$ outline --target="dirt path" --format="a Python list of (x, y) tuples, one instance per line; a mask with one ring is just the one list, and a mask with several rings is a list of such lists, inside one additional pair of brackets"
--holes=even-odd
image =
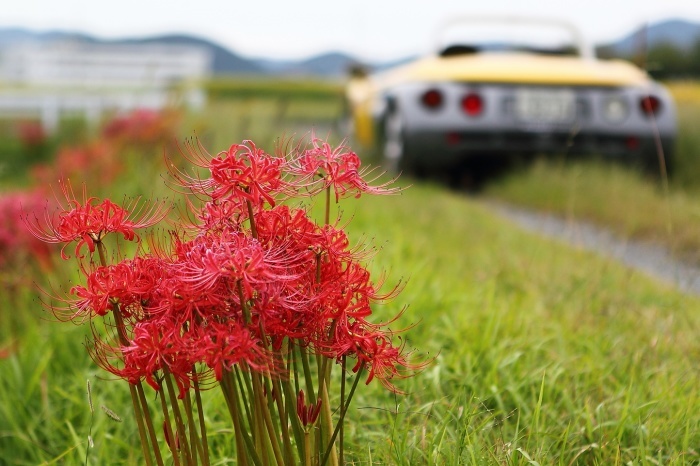
[(628, 266), (642, 271), (652, 276), (674, 284), (682, 291), (694, 294), (700, 294), (700, 267), (679, 260), (673, 257), (670, 251), (659, 245), (619, 238), (609, 231), (585, 222), (569, 221), (553, 215), (540, 213), (500, 203), (486, 201), (495, 212), (519, 225), (527, 230), (539, 233), (545, 236), (561, 240), (578, 247), (597, 252), (608, 257), (614, 258)]

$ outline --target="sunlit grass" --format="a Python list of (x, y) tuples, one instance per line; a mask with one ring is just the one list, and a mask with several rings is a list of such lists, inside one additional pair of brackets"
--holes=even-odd
[(697, 197), (700, 192), (700, 82), (681, 82), (668, 85), (677, 102), (679, 127), (673, 171), (669, 181), (670, 190), (666, 191), (661, 180), (632, 170), (622, 165), (602, 162), (594, 158), (573, 160), (543, 159), (521, 171), (513, 172), (489, 185), (485, 191), (486, 196), (534, 209), (553, 212), (570, 220), (585, 220), (610, 228), (622, 237), (641, 239), (658, 242), (667, 246), (673, 251), (691, 260), (700, 260), (700, 204)]
[[(387, 318), (407, 306), (396, 328), (414, 325), (405, 335), (407, 348), (415, 348), (418, 356), (436, 358), (425, 372), (400, 384), (407, 396), (391, 395), (377, 385), (361, 387), (349, 415), (346, 439), (353, 464), (539, 465), (697, 464), (700, 439), (700, 399), (698, 385), (700, 302), (609, 260), (531, 235), (492, 214), (479, 202), (439, 187), (402, 180), (403, 186), (414, 184), (397, 197), (348, 199), (341, 204), (353, 241), (368, 240), (382, 249), (370, 265), (375, 273), (386, 271), (387, 284), (408, 280), (398, 299), (374, 312)], [(83, 349), (83, 329), (49, 322), (36, 297), (22, 295), (12, 305), (3, 297), (2, 312), (25, 312), (16, 352), (0, 360), (0, 465), (84, 464), (87, 452), (88, 464), (140, 464), (137, 431), (130, 414), (128, 391), (123, 383), (110, 380), (96, 369)], [(610, 212), (600, 221), (623, 225), (625, 234), (650, 234), (643, 218), (651, 216), (664, 232), (671, 224), (675, 235), (700, 236), (679, 227), (700, 214), (689, 195), (673, 193), (667, 201), (656, 185), (618, 167), (579, 165), (566, 167), (541, 165), (492, 187), (487, 192), (580, 218), (597, 204), (610, 204)], [(203, 116), (187, 118), (182, 126), (183, 137), (197, 135), (212, 153), (248, 137), (271, 150), (277, 137), (304, 124), (329, 124), (330, 118), (292, 118), (294, 107), (281, 116), (273, 101), (245, 105), (236, 102), (214, 102)], [(131, 163), (112, 192), (161, 196), (173, 194), (164, 185), (157, 164)], [(220, 397), (207, 397), (207, 423), (214, 426), (211, 442), (214, 464), (235, 464), (230, 431)], [(86, 446), (91, 419), (85, 380), (91, 380), (95, 408), (92, 431), (96, 448)], [(103, 404), (121, 415), (123, 423), (114, 423), (98, 407)], [(75, 274), (72, 270), (59, 270), (53, 280), (61, 283)]]
[(535, 210), (551, 212), (572, 221), (587, 221), (612, 230), (621, 237), (645, 240), (662, 244), (678, 255), (690, 260), (700, 260), (700, 207), (696, 191), (679, 189), (673, 185), (667, 193), (657, 181), (620, 166), (595, 162), (561, 163), (540, 161), (522, 172), (512, 174), (493, 183), (485, 189), (484, 195)]

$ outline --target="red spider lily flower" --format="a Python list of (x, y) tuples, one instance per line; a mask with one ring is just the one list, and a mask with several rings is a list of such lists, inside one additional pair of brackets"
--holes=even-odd
[(263, 346), (261, 342), (251, 331), (241, 324), (235, 321), (229, 321), (224, 323), (212, 322), (204, 328), (198, 326), (197, 331), (201, 332), (197, 347), (197, 352), (200, 360), (206, 364), (213, 372), (216, 380), (220, 381), (224, 371), (229, 371), (236, 365), (243, 365), (257, 371), (264, 371), (273, 369), (273, 360), (270, 354)]
[(362, 321), (358, 320), (347, 326), (342, 323), (336, 326), (331, 352), (328, 356), (339, 359), (343, 356), (356, 357), (356, 363), (352, 370), (356, 373), (362, 366), (370, 369), (365, 383), (368, 384), (376, 377), (384, 387), (395, 393), (403, 393), (390, 381), (409, 377), (425, 367), (430, 361), (415, 363), (410, 362), (404, 347), (404, 341), (397, 347), (392, 342), (392, 333), (388, 331), (380, 331), (373, 325), (367, 325)]
[(351, 194), (358, 198), (363, 193), (379, 195), (380, 194), (394, 194), (399, 192), (401, 188), (389, 188), (396, 179), (374, 186), (370, 184), (378, 179), (384, 173), (376, 173), (372, 179), (365, 180), (365, 178), (373, 173), (374, 169), (361, 168), (361, 162), (359, 156), (342, 145), (334, 148), (328, 143), (312, 135), (311, 148), (304, 151), (300, 156), (295, 159), (289, 168), (289, 172), (297, 176), (308, 177), (319, 176), (321, 181), (320, 189), (333, 188), (337, 203), (339, 198)]
[(111, 232), (121, 233), (126, 240), (132, 241), (138, 238), (134, 230), (149, 227), (161, 221), (168, 213), (170, 209), (163, 201), (150, 206), (146, 203), (139, 205), (141, 199), (136, 199), (125, 208), (119, 206), (107, 198), (100, 202), (97, 198), (87, 196), (85, 186), (83, 190), (82, 200), (77, 199), (69, 183), (60, 181), (61, 189), (67, 204), (61, 205), (57, 217), (46, 212), (43, 226), (36, 215), (32, 221), (25, 217), (25, 221), (31, 233), (42, 241), (49, 243), (67, 243), (61, 250), (61, 258), (67, 259), (64, 249), (70, 243), (76, 240), (75, 256), (81, 257), (80, 250), (83, 246), (87, 246), (90, 253), (94, 253), (96, 243), (100, 242), (105, 235)]
[(305, 402), (305, 394), (303, 390), (300, 390), (297, 397), (296, 411), (299, 419), (304, 428), (314, 425), (319, 416), (322, 402), (320, 397), (315, 404), (311, 403), (307, 405)]
[(180, 275), (183, 281), (191, 283), (193, 288), (199, 291), (212, 288), (221, 280), (225, 280), (231, 283), (242, 283), (246, 299), (250, 298), (256, 285), (276, 278), (274, 267), (270, 262), (270, 250), (264, 250), (258, 241), (239, 232), (225, 230), (221, 234), (198, 237), (180, 248)]
[(171, 173), (179, 184), (194, 193), (208, 196), (215, 201), (226, 199), (243, 199), (258, 207), (266, 203), (273, 207), (276, 203), (274, 196), (288, 190), (288, 185), (282, 179), (282, 170), (286, 163), (284, 158), (270, 155), (259, 148), (251, 141), (247, 140), (240, 144), (234, 144), (226, 151), (222, 151), (214, 157), (200, 147), (187, 146), (188, 152), (185, 157), (197, 167), (208, 169), (211, 177), (204, 179), (188, 175), (171, 167)]
[[(179, 398), (183, 398), (191, 386), (193, 365), (197, 362), (195, 351), (197, 344), (192, 338), (192, 334), (188, 332), (183, 334), (176, 322), (167, 317), (159, 319), (139, 322), (133, 326), (132, 334), (128, 345), (111, 348), (104, 343), (95, 346), (93, 358), (110, 372), (134, 384), (143, 379), (155, 390), (160, 389), (159, 377), (165, 369), (174, 379), (179, 389)], [(123, 367), (105, 366), (103, 361), (108, 361), (110, 354), (120, 355), (123, 360)]]
[(76, 300), (68, 303), (70, 308), (75, 310), (67, 317), (71, 320), (78, 318), (90, 318), (96, 315), (103, 316), (112, 310), (114, 305), (119, 305), (122, 315), (126, 318), (136, 315), (140, 317), (146, 312), (152, 315), (158, 313), (157, 299), (153, 299), (160, 293), (159, 287), (162, 282), (168, 278), (171, 273), (168, 263), (159, 258), (144, 258), (138, 257), (133, 260), (124, 260), (117, 264), (109, 266), (101, 266), (92, 271), (87, 273), (85, 286), (77, 285), (71, 288), (71, 294), (76, 296)]

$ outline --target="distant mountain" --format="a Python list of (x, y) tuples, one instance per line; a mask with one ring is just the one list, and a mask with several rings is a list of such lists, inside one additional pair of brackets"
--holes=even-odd
[[(212, 70), (213, 75), (227, 75), (231, 74), (309, 76), (332, 78), (345, 76), (350, 66), (362, 63), (359, 59), (343, 52), (330, 52), (300, 60), (278, 60), (263, 58), (247, 58), (237, 54), (215, 42), (204, 38), (185, 34), (170, 34), (139, 38), (103, 39), (83, 33), (68, 31), (57, 31), (37, 32), (21, 28), (0, 28), (0, 47), (23, 42), (44, 42), (65, 41), (112, 44), (172, 44), (198, 46), (209, 50), (213, 57)], [(399, 61), (366, 65), (371, 69), (382, 69), (407, 60), (403, 59)]]
[(172, 44), (197, 46), (209, 50), (212, 55), (212, 74), (265, 74), (264, 68), (251, 59), (247, 59), (210, 40), (185, 34), (174, 34), (154, 36), (141, 38), (103, 39), (77, 32), (63, 31), (36, 32), (20, 28), (0, 28), (0, 46), (7, 46), (12, 44), (29, 42), (38, 43), (43, 43), (64, 41), (105, 44)]
[[(128, 38), (112, 40), (101, 39), (84, 33), (67, 31), (50, 31), (38, 32), (20, 28), (0, 28), (0, 47), (23, 42), (31, 42), (74, 41), (90, 43), (123, 44), (156, 44), (160, 43), (199, 46), (209, 50), (213, 56), (212, 71), (213, 75), (245, 74), (249, 75), (260, 74), (269, 75), (310, 76), (332, 78), (345, 76), (351, 66), (361, 64), (369, 70), (381, 70), (408, 62), (415, 57), (406, 57), (392, 61), (377, 63), (367, 63), (347, 53), (336, 51), (326, 53), (299, 60), (280, 60), (244, 57), (209, 39), (185, 34), (171, 34), (137, 38)], [(645, 28), (641, 27), (617, 41), (599, 46), (598, 50), (607, 56), (618, 56), (629, 57), (638, 52), (641, 46), (648, 48), (663, 42), (669, 43), (683, 50), (688, 50), (700, 37), (700, 24), (678, 19), (673, 19), (652, 24)]]
[(646, 27), (642, 26), (631, 33), (612, 43), (602, 46), (607, 52), (611, 52), (613, 55), (629, 57), (637, 53), (642, 49), (648, 49), (652, 47), (663, 43), (672, 45), (681, 50), (688, 51), (700, 38), (700, 24), (679, 19), (671, 19), (649, 25)]
[(296, 61), (272, 62), (268, 60), (264, 61), (267, 65), (267, 69), (270, 71), (287, 75), (308, 75), (326, 77), (345, 76), (350, 66), (360, 63), (357, 59), (347, 54), (340, 52), (331, 52)]
[(171, 34), (138, 39), (127, 39), (113, 42), (119, 43), (155, 44), (159, 43), (198, 46), (209, 50), (213, 58), (212, 71), (215, 75), (226, 74), (265, 74), (265, 69), (253, 60), (244, 58), (234, 53), (220, 45), (212, 41), (203, 38), (182, 34)]

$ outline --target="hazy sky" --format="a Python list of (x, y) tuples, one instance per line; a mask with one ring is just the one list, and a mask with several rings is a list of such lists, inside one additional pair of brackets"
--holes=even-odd
[(564, 19), (577, 24), (591, 41), (598, 43), (617, 39), (643, 24), (669, 18), (678, 18), (700, 22), (700, 0), (490, 0), (468, 1), (436, 0), (302, 0), (109, 0), (0, 0), (0, 26), (19, 26), (36, 30), (67, 29), (91, 33), (104, 38), (149, 35), (170, 32), (189, 32), (214, 40), (244, 55), (275, 58), (301, 58), (324, 51), (339, 50), (351, 53), (365, 60), (388, 60), (428, 50), (437, 24), (449, 16), (457, 14), (514, 14)]

